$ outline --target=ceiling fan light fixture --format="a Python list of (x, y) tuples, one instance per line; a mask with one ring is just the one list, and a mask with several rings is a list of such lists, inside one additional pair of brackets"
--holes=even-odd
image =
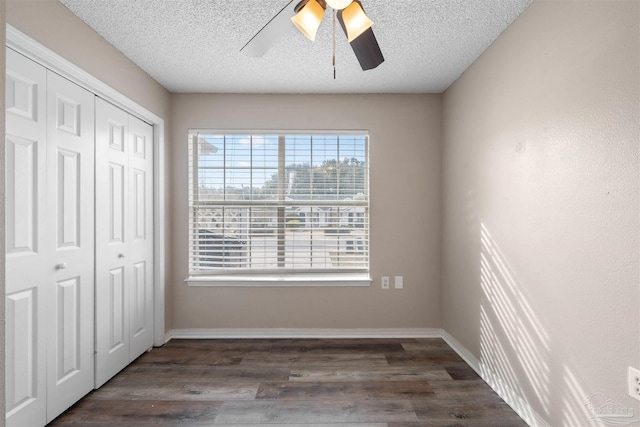
[(332, 8), (336, 10), (341, 10), (345, 8), (350, 5), (353, 1), (354, 0), (326, 0), (326, 3)]
[(324, 0), (320, 0), (320, 4), (317, 0), (302, 0), (296, 7), (296, 14), (290, 19), (294, 24), (306, 37), (312, 41), (315, 41), (316, 34), (324, 15), (326, 5)]
[(373, 21), (366, 16), (361, 4), (358, 0), (353, 0), (351, 4), (342, 11), (342, 20), (343, 18), (348, 40), (350, 43), (358, 37), (373, 25)]

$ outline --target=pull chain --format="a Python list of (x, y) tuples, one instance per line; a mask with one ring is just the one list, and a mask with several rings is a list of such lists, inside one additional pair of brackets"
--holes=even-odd
[(336, 54), (335, 56), (336, 50), (336, 12), (334, 8), (333, 13), (333, 56), (332, 60), (333, 68), (333, 73), (334, 81), (336, 78)]

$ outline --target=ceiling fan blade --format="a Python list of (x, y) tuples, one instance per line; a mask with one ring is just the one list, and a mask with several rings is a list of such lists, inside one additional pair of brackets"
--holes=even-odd
[[(367, 28), (363, 33), (353, 40), (350, 44), (361, 66), (364, 71), (376, 68), (377, 67), (384, 62), (384, 57), (381, 51), (376, 38), (371, 28)], [(338, 11), (337, 16), (339, 22), (346, 36), (348, 37), (347, 30), (342, 15), (342, 11)]]
[(381, 51), (376, 38), (371, 28), (369, 28), (361, 35), (350, 43), (353, 50), (363, 70), (369, 70), (377, 67), (385, 61), (384, 57)]
[(269, 21), (240, 51), (251, 57), (261, 57), (283, 37), (291, 29), (291, 17), (295, 14), (294, 9), (298, 0), (291, 0), (288, 4)]

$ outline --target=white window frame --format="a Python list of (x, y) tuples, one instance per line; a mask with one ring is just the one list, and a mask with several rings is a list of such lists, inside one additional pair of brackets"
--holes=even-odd
[[(191, 271), (185, 281), (190, 286), (221, 286), (244, 287), (259, 287), (338, 286), (370, 286), (372, 281), (370, 274), (370, 251), (368, 251), (366, 272), (362, 269), (355, 271), (344, 270), (327, 272), (323, 271), (310, 271), (280, 270), (261, 272), (240, 270), (232, 272), (224, 271)], [(324, 130), (320, 131), (298, 130), (232, 130), (210, 129), (189, 129), (188, 145), (194, 144), (193, 136), (198, 134), (213, 135), (278, 135), (283, 136), (296, 135), (367, 136), (366, 151), (366, 186), (367, 192), (366, 211), (369, 212), (370, 201), (369, 174), (369, 131), (355, 130), (346, 131)], [(193, 214), (191, 202), (193, 192), (192, 183), (196, 180), (190, 175), (196, 173), (197, 169), (193, 156), (189, 154), (188, 159), (190, 163), (189, 172), (189, 192), (190, 196), (189, 215), (189, 233), (191, 237), (194, 226), (192, 222)], [(191, 267), (191, 254), (189, 254), (189, 267)], [(367, 232), (370, 240), (370, 223)], [(189, 245), (193, 244), (190, 237)], [(194, 152), (192, 147), (189, 152)]]

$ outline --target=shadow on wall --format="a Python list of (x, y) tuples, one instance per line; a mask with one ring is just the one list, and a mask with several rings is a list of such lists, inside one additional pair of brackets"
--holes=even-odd
[[(524, 288), (517, 278), (507, 259), (485, 225), (481, 223), (480, 281), (483, 293), (480, 310), (480, 367), (482, 376), (496, 389), (523, 419), (533, 426), (547, 426), (546, 420), (555, 420), (553, 426), (585, 426), (628, 425), (639, 421), (632, 408), (626, 408), (600, 393), (587, 393), (583, 387), (584, 381), (567, 365), (565, 356), (557, 355), (552, 359), (552, 340), (547, 329), (524, 292)], [(565, 359), (564, 364), (559, 364), (558, 359)]]

